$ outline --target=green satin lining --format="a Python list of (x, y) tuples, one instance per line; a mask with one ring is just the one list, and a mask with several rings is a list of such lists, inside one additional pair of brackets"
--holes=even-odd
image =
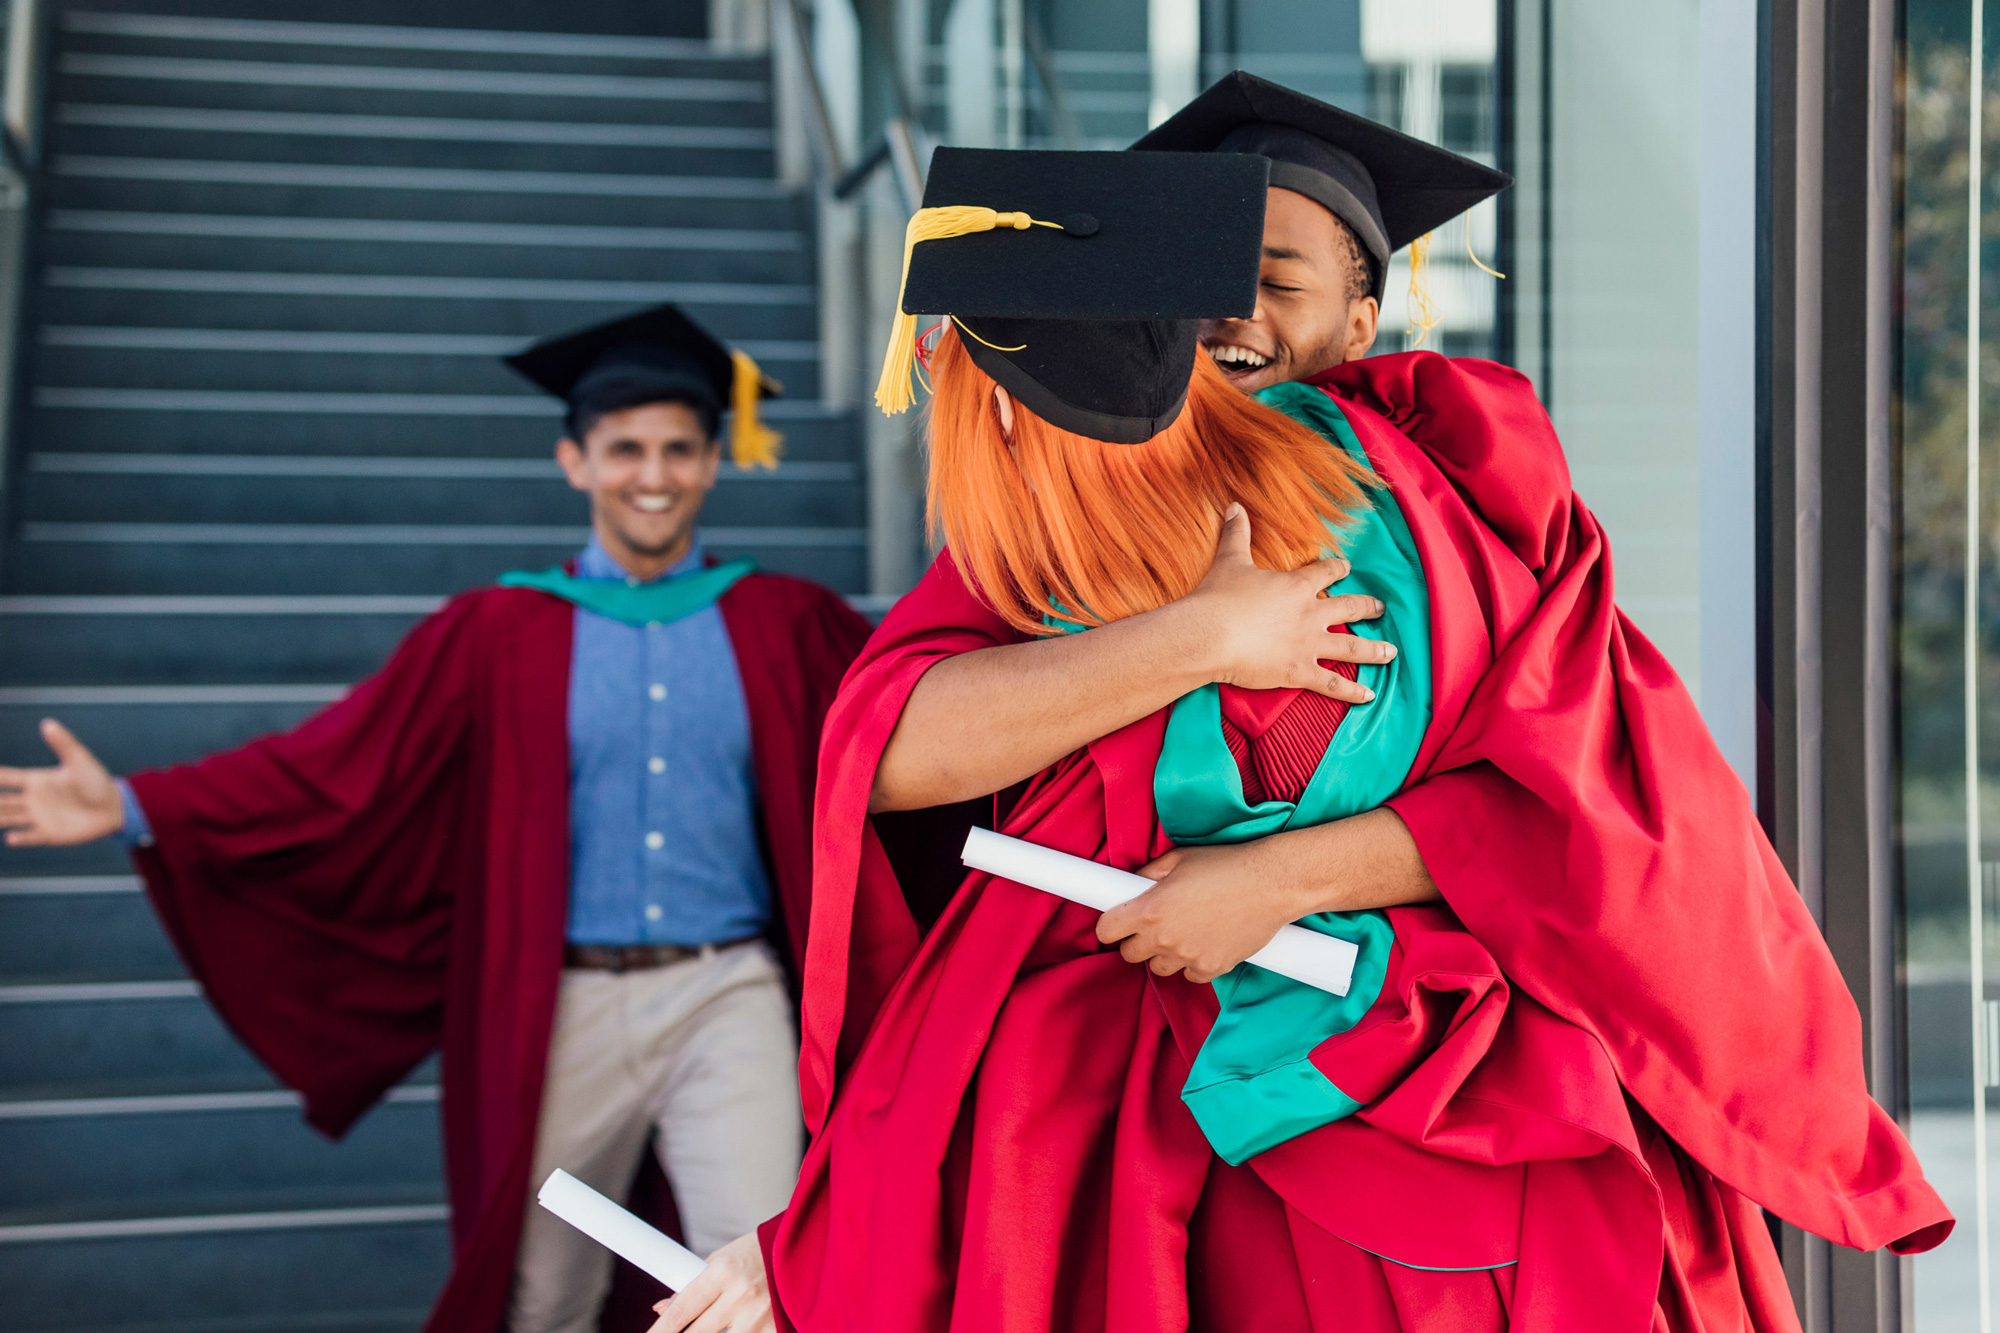
[[(1372, 703), (1351, 707), (1298, 801), (1246, 802), (1238, 768), (1222, 736), (1219, 688), (1211, 684), (1184, 696), (1173, 708), (1155, 778), (1155, 800), (1163, 827), (1178, 846), (1234, 843), (1337, 820), (1375, 808), (1401, 787), (1412, 765), (1431, 717), (1429, 598), (1419, 555), (1395, 499), (1385, 490), (1370, 491), (1371, 505), (1334, 537), (1353, 569), (1329, 593), (1363, 593), (1383, 601), (1383, 617), (1350, 626), (1357, 635), (1394, 642), (1399, 654), (1391, 663), (1361, 666), (1358, 679), (1377, 694)], [(1218, 1154), (1234, 1164), (1359, 1107), (1310, 1063), (1310, 1053), (1324, 1040), (1352, 1027), (1376, 1000), (1384, 980), (1394, 932), (1382, 912), (1317, 913), (1298, 924), (1361, 946), (1350, 994), (1340, 998), (1245, 963), (1215, 983), (1221, 1012), (1190, 1071), (1182, 1096)], [(1308, 385), (1281, 385), (1258, 394), (1262, 401), (1304, 423), (1366, 465), (1366, 455), (1336, 403)]]
[(555, 595), (596, 614), (636, 626), (671, 623), (711, 606), (744, 576), (757, 570), (755, 561), (745, 558), (707, 567), (680, 576), (639, 584), (576, 577), (558, 565), (542, 572), (512, 571), (502, 574), (497, 582), (504, 587), (526, 587)]

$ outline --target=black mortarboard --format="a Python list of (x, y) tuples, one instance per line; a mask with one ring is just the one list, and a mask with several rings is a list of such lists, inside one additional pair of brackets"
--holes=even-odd
[(712, 423), (725, 410), (732, 410), (731, 445), (736, 465), (775, 467), (780, 437), (758, 422), (758, 399), (779, 396), (783, 386), (763, 375), (749, 355), (721, 343), (674, 305), (662, 305), (585, 329), (541, 340), (522, 352), (503, 358), (510, 367), (570, 406), (572, 417), (672, 400), (690, 402)]
[(1513, 183), (1508, 174), (1241, 70), (1230, 73), (1132, 145), (1133, 149), (1263, 155), (1272, 162), (1269, 185), (1294, 191), (1320, 203), (1353, 229), (1371, 258), (1372, 293), (1379, 298), (1390, 254)]
[(1037, 416), (1060, 428), (1110, 443), (1140, 443), (1156, 435), (1179, 417), (1193, 372), (1198, 319), (1249, 315), (1256, 301), (1267, 170), (1261, 158), (1212, 155), (937, 148), (921, 208), (908, 225), (900, 316), (876, 398), (891, 413), (907, 408), (916, 314), (951, 315), (974, 362)]

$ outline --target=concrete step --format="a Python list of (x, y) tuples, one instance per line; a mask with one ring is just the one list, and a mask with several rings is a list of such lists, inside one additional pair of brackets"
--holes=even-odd
[(0, 985), (0, 1097), (77, 1096), (77, 1090), (116, 1085), (176, 1086), (190, 1080), (251, 1084), (268, 1080), (257, 1060), (230, 1034), (191, 981), (182, 980), (122, 981)]
[(638, 306), (674, 301), (716, 335), (730, 341), (757, 339), (805, 340), (818, 333), (810, 286), (716, 282), (590, 280), (498, 276), (420, 276), (306, 272), (250, 272), (57, 266), (42, 272), (42, 316), (49, 324), (170, 326), (191, 321), (225, 327), (297, 323), (299, 307), (309, 305), (317, 323), (336, 328), (485, 333), (497, 328), (568, 329), (615, 317)]
[(259, 61), (63, 52), (54, 59), (50, 91), (53, 102), (119, 103), (245, 110), (700, 125), (770, 128), (769, 87), (762, 79), (461, 69), (347, 62)]
[(622, 33), (508, 31), (476, 28), (289, 21), (71, 9), (59, 16), (57, 27), (64, 50), (105, 54), (162, 55), (216, 59), (332, 61), (459, 68), (526, 69), (590, 73), (646, 73), (676, 77), (763, 78), (766, 70), (760, 58), (716, 51), (707, 41)]
[[(170, 978), (182, 975), (182, 967), (134, 877), (128, 875), (0, 879), (0, 984), (89, 981), (107, 976)], [(11, 1173), (0, 1173), (0, 1197), (4, 1195)], [(0, 1147), (0, 1160), (11, 1160)]]
[(0, 1156), (10, 1167), (0, 1178), (0, 1216), (50, 1209), (178, 1210), (191, 1198), (216, 1192), (217, 1181), (229, 1181), (230, 1192), (331, 1190), (435, 1193), (442, 1182), (435, 1085), (398, 1089), (335, 1144), (304, 1123), (297, 1099), (287, 1092), (160, 1094), (132, 1097), (0, 1099)]
[[(388, 395), (48, 387), (31, 390), (23, 444), (31, 452), (148, 453), (216, 455), (549, 458), (563, 428), (557, 403), (529, 395)], [(765, 417), (785, 436), (785, 459), (802, 462), (854, 462), (859, 456), (858, 412), (786, 400), (765, 405)]]
[(152, 212), (319, 217), (369, 217), (479, 222), (769, 229), (797, 225), (803, 209), (796, 197), (772, 181), (725, 175), (641, 175), (563, 171), (502, 171), (363, 166), (341, 164), (55, 153), (49, 159), (46, 197), (51, 207)]
[[(36, 379), (51, 385), (106, 385), (132, 388), (452, 394), (518, 394), (530, 386), (499, 358), (524, 348), (533, 338), (490, 334), (432, 334), (209, 328), (157, 328), (51, 325), (31, 334)], [(786, 387), (782, 411), (817, 398), (820, 347), (815, 341), (751, 340), (737, 344)]]
[[(112, 839), (76, 847), (60, 848), (11, 848), (0, 844), (0, 885), (18, 886), (28, 884), (42, 892), (42, 881), (53, 878), (130, 876), (133, 872), (127, 852)], [(46, 764), (53, 762), (39, 739), (12, 737), (0, 763)]]
[(120, 106), (116, 104), (74, 104), (57, 107), (48, 142), (54, 151), (74, 154), (258, 161), (297, 161), (377, 166), (585, 172), (654, 175), (700, 174), (771, 178), (774, 168), (770, 131), (761, 127), (698, 127), (497, 121), (458, 117), (404, 117)]
[[(211, 683), (224, 670), (234, 683), (303, 684), (356, 681), (378, 667), (417, 620), (440, 604), (440, 598), (415, 596), (379, 598), (295, 597), (229, 598), (0, 598), (0, 638), (10, 649), (0, 660), (0, 686), (182, 685)], [(0, 972), (5, 970), (7, 931), (0, 926)]]
[[(449, 41), (471, 33), (522, 33), (548, 37), (557, 42), (613, 37), (700, 39), (687, 44), (706, 47), (707, 10), (698, 0), (568, 0), (560, 7), (550, 7), (545, 0), (484, 0), (477, 12), (481, 24), (468, 29), (466, 10), (458, 0), (286, 0), (284, 19), (341, 26), (381, 25), (396, 33), (410, 33), (409, 41), (422, 41), (424, 32), (443, 30)], [(271, 20), (268, 0), (83, 0), (66, 3), (61, 10), (191, 20)]]
[[(231, 683), (261, 685), (303, 685), (357, 681), (381, 665), (408, 630), (443, 601), (437, 596), (374, 597), (274, 596), (230, 597), (0, 597), (0, 638), (10, 649), (0, 660), (0, 688), (207, 685), (225, 668)], [(879, 620), (889, 599), (854, 597), (849, 602), (865, 615)], [(5, 959), (5, 932), (0, 930), (0, 959)], [(0, 876), (7, 873), (0, 851)]]
[[(443, 594), (489, 584), (505, 570), (546, 568), (572, 556), (586, 538), (584, 525), (547, 527), (354, 525), (42, 524), (25, 524), (4, 568), (5, 591), (22, 594), (295, 594), (303, 591), (346, 594)], [(867, 586), (867, 551), (865, 528), (820, 529), (705, 528), (706, 547), (721, 558), (751, 555), (766, 569), (813, 579), (841, 592), (858, 593)]]
[[(36, 729), (41, 717), (59, 716), (115, 774), (188, 761), (235, 746), (261, 735), (287, 729), (345, 693), (345, 681), (324, 684), (64, 687), (7, 687), (0, 691), (0, 763), (47, 763), (47, 752)], [(0, 863), (0, 875), (33, 874), (11, 869), (12, 851)]]
[(184, 1331), (320, 1329), (416, 1330), (448, 1269), (449, 1244), (443, 1204), (434, 1190), (417, 1197), (321, 1191), (248, 1194), (229, 1201), (199, 1197), (170, 1212), (28, 1215), (0, 1227), (0, 1316), (10, 1333), (65, 1333), (69, 1330)]
[[(717, 283), (807, 290), (813, 279), (813, 257), (797, 233), (769, 233), (749, 239), (769, 241), (755, 246), (732, 234), (690, 229), (665, 232), (665, 239), (679, 244), (579, 245), (578, 229), (488, 232), (472, 244), (453, 234), (461, 224), (395, 224), (383, 221), (338, 219), (277, 227), (262, 217), (245, 222), (228, 216), (124, 215), (108, 218), (79, 209), (56, 213), (45, 241), (45, 260), (58, 271), (250, 274), (394, 275), (420, 280), (445, 277), (484, 279), (497, 275), (533, 273), (538, 281), (565, 280), (605, 283)], [(784, 296), (758, 291), (748, 298), (764, 304)]]
[[(251, 517), (264, 524), (454, 524), (559, 525), (588, 523), (587, 500), (569, 487), (554, 463), (530, 460), (346, 459), (284, 460), (257, 457), (31, 454), (15, 512), (27, 523), (129, 522), (232, 523)], [(852, 527), (866, 525), (865, 500), (856, 466), (843, 463), (796, 463), (773, 470), (742, 470), (726, 463), (702, 511), (702, 522), (712, 526)]]

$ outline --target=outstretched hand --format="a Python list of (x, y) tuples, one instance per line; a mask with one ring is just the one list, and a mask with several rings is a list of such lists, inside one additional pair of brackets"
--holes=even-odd
[(1183, 601), (1184, 610), (1199, 617), (1202, 632), (1209, 636), (1213, 679), (1247, 689), (1306, 688), (1355, 705), (1373, 700), (1373, 691), (1321, 665), (1330, 660), (1369, 664), (1388, 662), (1397, 652), (1391, 643), (1331, 632), (1331, 627), (1380, 617), (1383, 604), (1373, 596), (1346, 594), (1327, 598), (1323, 590), (1349, 573), (1349, 562), (1339, 557), (1324, 558), (1287, 573), (1260, 569), (1252, 559), (1250, 518), (1241, 504), (1232, 504), (1224, 515), (1215, 558), (1204, 580)]
[(701, 1273), (675, 1296), (653, 1307), (660, 1316), (650, 1333), (776, 1333), (761, 1245), (754, 1231), (725, 1245), (711, 1255)]
[(41, 723), (41, 737), (58, 758), (57, 766), (44, 768), (0, 768), (0, 829), (6, 829), (6, 844), (13, 847), (66, 846), (92, 841), (118, 832), (124, 823), (123, 803), (114, 779), (96, 757), (61, 724), (49, 718)]

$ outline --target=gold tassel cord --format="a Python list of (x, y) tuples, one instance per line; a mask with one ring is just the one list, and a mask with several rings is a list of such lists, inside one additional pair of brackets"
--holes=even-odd
[(1410, 242), (1410, 278), (1407, 296), (1407, 306), (1410, 325), (1417, 335), (1407, 350), (1414, 350), (1423, 346), (1432, 330), (1441, 322), (1442, 316), (1429, 288), (1428, 256), (1434, 233), (1427, 233)]
[(958, 328), (961, 332), (995, 351), (1006, 352), (1025, 350), (1025, 344), (1008, 347), (997, 345), (982, 337), (971, 329), (955, 316), (946, 316), (948, 320)]
[(944, 206), (918, 209), (907, 225), (896, 313), (875, 397), (878, 407), (889, 416), (908, 410), (914, 403), (912, 380), (915, 355), (917, 316), (902, 311), (903, 294), (907, 284), (912, 252), (917, 243), (1004, 228), (1026, 230), (1034, 225), (1062, 230), (1061, 224), (1034, 219), (1024, 212), (1000, 212), (981, 206)]
[(738, 468), (746, 470), (756, 466), (771, 470), (777, 468), (783, 437), (759, 420), (759, 401), (767, 384), (776, 392), (782, 388), (763, 374), (754, 359), (741, 350), (731, 349), (733, 367), (731, 399), (732, 420), (730, 436), (733, 461)]
[(1471, 212), (1462, 215), (1465, 244), (1467, 256), (1476, 267), (1493, 278), (1500, 280), (1505, 280), (1506, 275), (1489, 266), (1479, 258), (1473, 248), (1471, 232)]

